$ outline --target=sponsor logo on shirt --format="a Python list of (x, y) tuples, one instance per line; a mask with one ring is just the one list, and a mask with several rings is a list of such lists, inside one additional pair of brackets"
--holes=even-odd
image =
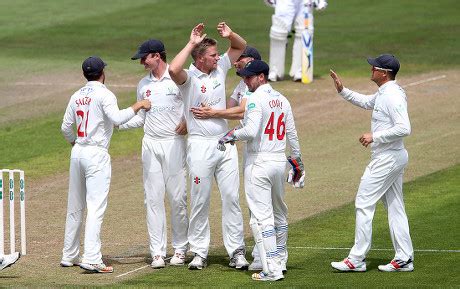
[(249, 104), (248, 104), (247, 108), (250, 109), (252, 109), (256, 107), (255, 103), (251, 103)]
[(209, 106), (213, 106), (217, 104), (221, 101), (221, 100), (220, 96), (219, 98), (213, 101), (208, 102), (207, 105)]
[(158, 112), (171, 112), (176, 110), (175, 106), (155, 106), (151, 107), (151, 108), (149, 112), (155, 113)]
[(213, 82), (213, 89), (215, 89), (221, 85), (222, 84), (215, 79)]

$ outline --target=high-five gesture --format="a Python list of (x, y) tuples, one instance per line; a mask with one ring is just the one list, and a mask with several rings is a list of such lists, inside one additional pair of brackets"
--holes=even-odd
[(200, 43), (206, 36), (207, 35), (203, 33), (205, 27), (203, 23), (200, 23), (194, 27), (191, 33), (190, 38), (190, 42), (195, 45)]

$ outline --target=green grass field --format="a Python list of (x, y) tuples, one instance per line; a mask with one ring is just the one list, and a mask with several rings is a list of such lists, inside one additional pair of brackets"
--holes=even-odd
[[(335, 288), (344, 287), (383, 288), (431, 288), (438, 287), (443, 288), (458, 287), (460, 283), (460, 271), (457, 267), (460, 253), (458, 245), (460, 234), (457, 221), (460, 217), (458, 209), (460, 203), (460, 165), (418, 179), (405, 185), (405, 200), (415, 252), (415, 271), (408, 273), (384, 273), (378, 271), (377, 266), (388, 262), (394, 256), (384, 207), (380, 204), (376, 212), (374, 223), (373, 246), (367, 258), (368, 273), (337, 273), (330, 266), (330, 262), (342, 259), (347, 256), (349, 249), (321, 249), (351, 247), (354, 239), (354, 205), (350, 204), (296, 223), (290, 226), (288, 243), (289, 253), (288, 272), (284, 281), (272, 282), (275, 287), (322, 287)], [(221, 287), (265, 286), (250, 280), (250, 272), (239, 272), (227, 267), (227, 263), (222, 261), (225, 254), (221, 249), (211, 253), (210, 266), (202, 271), (190, 271), (185, 268), (176, 268), (170, 267), (124, 282), (120, 286), (127, 285), (169, 287), (178, 287), (191, 286), (199, 288), (206, 287)], [(428, 250), (440, 250), (445, 252), (428, 252)], [(457, 250), (449, 253), (448, 250)]]
[[(357, 145), (356, 139), (370, 126), (369, 114), (351, 107), (336, 96), (328, 75), (329, 68), (334, 68), (350, 87), (369, 92), (377, 89), (369, 80), (369, 67), (364, 58), (385, 53), (397, 54), (402, 66), (398, 78), (407, 88), (413, 134), (405, 141), (411, 158), (406, 173), (406, 202), (415, 249), (458, 250), (459, 161), (460, 153), (458, 84), (460, 80), (459, 2), (454, 0), (403, 0), (397, 1), (329, 0), (328, 10), (315, 14), (315, 82), (308, 86), (287, 81), (272, 84), (291, 100), (310, 180), (304, 190), (287, 189), (286, 199), (290, 209), (289, 270), (285, 281), (271, 285), (289, 287), (459, 287), (458, 252), (416, 252), (415, 272), (408, 274), (383, 274), (376, 271), (377, 265), (391, 259), (392, 251), (371, 251), (368, 260), (369, 273), (363, 274), (335, 274), (328, 263), (346, 256), (347, 250), (325, 250), (305, 248), (350, 247), (353, 241), (354, 211), (351, 202), (370, 152)], [(77, 267), (64, 272), (58, 265), (62, 244), (70, 147), (59, 133), (62, 117), (70, 95), (85, 82), (80, 72), (82, 60), (91, 55), (100, 55), (107, 63), (107, 85), (117, 96), (121, 108), (133, 103), (135, 86), (145, 73), (138, 62), (129, 60), (140, 43), (149, 38), (161, 39), (165, 43), (169, 61), (184, 46), (194, 25), (204, 21), (209, 37), (218, 37), (215, 27), (222, 19), (260, 51), (265, 60), (269, 54), (269, 28), (273, 11), (258, 0), (211, 1), (121, 0), (104, 1), (44, 0), (0, 0), (0, 161), (0, 168), (19, 168), (26, 171), (28, 202), (27, 209), (29, 253), (16, 265), (0, 274), (0, 286), (33, 286), (96, 285), (119, 286), (136, 285), (144, 287), (226, 287), (259, 286), (249, 280), (250, 274), (229, 269), (220, 236), (220, 203), (217, 191), (213, 191), (211, 217), (214, 223), (210, 267), (200, 272), (190, 272), (185, 268), (172, 268), (156, 271), (147, 268), (120, 278), (115, 276), (149, 264), (145, 260), (132, 264), (114, 263), (116, 273), (109, 275), (83, 275)], [(104, 255), (146, 255), (148, 251), (143, 208), (139, 154), (142, 130), (114, 132), (110, 150), (113, 160), (113, 174), (110, 200), (102, 232)], [(373, 248), (392, 249), (383, 207), (379, 207), (375, 219)], [(228, 94), (239, 80), (232, 71), (227, 82)], [(286, 66), (290, 64), (291, 37), (287, 51)], [(247, 215), (242, 191), (240, 202)], [(220, 50), (227, 46), (226, 41), (220, 40)]]

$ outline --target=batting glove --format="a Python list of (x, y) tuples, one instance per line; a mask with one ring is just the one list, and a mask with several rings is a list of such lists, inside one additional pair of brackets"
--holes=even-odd
[(293, 158), (290, 156), (287, 158), (292, 167), (289, 172), (287, 179), (288, 183), (292, 184), (293, 187), (298, 188), (302, 188), (304, 187), (305, 179), (305, 173), (304, 166), (300, 158), (301, 157), (297, 157)]
[(228, 131), (223, 137), (219, 139), (218, 144), (217, 146), (218, 150), (225, 151), (226, 149), (225, 144), (228, 143), (232, 144), (233, 146), (236, 139), (236, 138), (234, 134), (235, 130), (236, 129), (231, 129), (233, 130)]

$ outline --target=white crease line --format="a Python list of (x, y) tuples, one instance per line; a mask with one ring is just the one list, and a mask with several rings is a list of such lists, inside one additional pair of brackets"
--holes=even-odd
[[(320, 250), (349, 250), (352, 248), (338, 247), (288, 247), (288, 249), (301, 249)], [(425, 252), (444, 253), (460, 253), (460, 250), (453, 250), (433, 249), (416, 249), (413, 251), (418, 252)], [(371, 249), (371, 251), (394, 251), (394, 249), (389, 249), (381, 248), (383, 249), (376, 248), (375, 249)]]
[[(130, 274), (143, 269), (152, 266), (150, 265), (147, 265), (140, 267), (131, 271), (121, 274), (116, 276), (116, 278), (128, 275), (129, 274)], [(173, 257), (168, 257), (164, 259), (166, 261), (171, 259)], [(119, 257), (122, 258), (124, 257)]]
[(446, 75), (442, 75), (440, 76), (434, 77), (423, 80), (418, 81), (407, 84), (402, 86), (403, 88), (407, 87), (414, 86), (428, 82), (437, 80), (441, 79), (446, 78)]
[(146, 265), (144, 266), (143, 266), (139, 268), (133, 270), (122, 274), (116, 276), (116, 278), (124, 276), (135, 272), (141, 270), (145, 268), (150, 267), (150, 265)]

